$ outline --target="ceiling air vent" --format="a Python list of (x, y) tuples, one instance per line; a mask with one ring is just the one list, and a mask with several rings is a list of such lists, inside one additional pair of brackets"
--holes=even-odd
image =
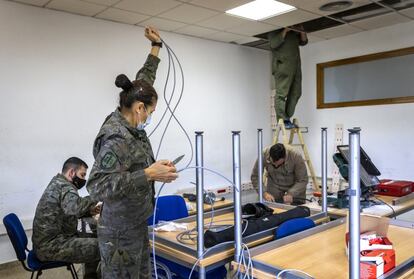
[(348, 8), (352, 6), (353, 2), (351, 1), (334, 1), (325, 4), (319, 7), (319, 10), (327, 12), (335, 12), (343, 10)]

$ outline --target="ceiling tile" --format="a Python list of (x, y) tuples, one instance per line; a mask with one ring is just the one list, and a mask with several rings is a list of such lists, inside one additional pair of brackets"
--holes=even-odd
[(406, 17), (400, 15), (396, 13), (391, 13), (387, 14), (362, 20), (352, 22), (352, 25), (355, 26), (368, 30), (379, 28), (396, 24), (410, 21), (410, 19)]
[(231, 33), (225, 32), (219, 32), (210, 35), (202, 36), (205, 38), (217, 41), (226, 42), (231, 42), (245, 38), (244, 36), (239, 35)]
[(187, 4), (183, 4), (158, 16), (160, 17), (177, 21), (192, 24), (209, 18), (219, 14), (219, 13), (208, 9), (202, 8)]
[(18, 2), (31, 5), (38, 6), (43, 6), (51, 0), (15, 0), (15, 2)]
[(114, 8), (110, 8), (95, 16), (98, 18), (110, 20), (129, 24), (136, 24), (140, 22), (149, 18), (149, 16), (131, 12), (118, 9)]
[(94, 4), (77, 0), (54, 0), (49, 3), (48, 3), (46, 7), (52, 9), (64, 11), (77, 14), (88, 16), (92, 16), (99, 13), (100, 12), (107, 8), (106, 6)]
[(269, 24), (255, 21), (250, 21), (250, 22), (234, 27), (228, 29), (227, 31), (238, 34), (248, 36), (252, 36), (271, 31), (276, 29), (278, 28), (274, 26)]
[(123, 0), (114, 6), (125, 10), (151, 15), (157, 15), (183, 3), (173, 0)]
[(243, 38), (242, 38), (238, 40), (235, 41), (235, 43), (240, 44), (240, 45), (252, 42), (258, 41), (261, 39), (254, 37), (245, 37)]
[(119, 2), (119, 0), (83, 0), (81, 1), (88, 2), (102, 5), (111, 6)]
[(361, 6), (372, 3), (371, 0), (356, 0), (352, 1), (353, 5), (346, 9), (330, 12), (323, 11), (319, 10), (319, 7), (329, 2), (334, 2), (330, 0), (278, 0), (278, 1), (294, 6), (294, 7), (314, 13), (322, 15), (327, 15), (347, 10)]
[(221, 14), (213, 17), (201, 22), (197, 23), (197, 25), (210, 28), (221, 30), (225, 30), (251, 21), (247, 20), (237, 17), (225, 14)]
[(225, 0), (227, 1), (221, 0), (193, 0), (189, 3), (196, 5), (216, 10), (221, 11), (223, 12), (228, 10), (242, 5), (252, 1), (253, 0)]
[(155, 17), (153, 17), (149, 19), (139, 23), (140, 26), (153, 26), (160, 30), (165, 31), (172, 31), (182, 27), (186, 26), (187, 24), (179, 22), (173, 21)]
[(320, 15), (311, 13), (301, 10), (296, 10), (289, 12), (264, 20), (264, 22), (274, 25), (284, 27), (289, 26), (300, 23), (320, 17)]
[(362, 30), (358, 28), (345, 24), (338, 26), (321, 30), (320, 31), (312, 32), (311, 35), (322, 38), (329, 39), (338, 37), (345, 36), (356, 33), (361, 32)]
[(412, 8), (410, 8), (398, 11), (402, 14), (408, 16), (414, 19), (414, 7)]
[(311, 35), (308, 34), (307, 37), (308, 37), (308, 41), (309, 43), (313, 43), (321, 41), (326, 40), (326, 39), (319, 37)]
[(189, 35), (193, 36), (200, 37), (206, 36), (217, 32), (218, 31), (210, 29), (196, 26), (193, 25), (189, 25), (182, 28), (180, 28), (174, 31), (174, 32), (182, 34)]

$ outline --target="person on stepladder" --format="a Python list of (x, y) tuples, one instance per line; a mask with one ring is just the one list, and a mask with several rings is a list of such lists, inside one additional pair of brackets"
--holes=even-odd
[(295, 25), (290, 28), (286, 28), (269, 33), (268, 36), (272, 53), (272, 73), (274, 77), (276, 90), (275, 101), (275, 109), (278, 122), (280, 118), (284, 120), (285, 128), (290, 129), (295, 128), (295, 126), (290, 119), (294, 114), (295, 108), (302, 93), (301, 82), (302, 82), (301, 65), (299, 46), (305, 46), (308, 42), (307, 36), (302, 25)]

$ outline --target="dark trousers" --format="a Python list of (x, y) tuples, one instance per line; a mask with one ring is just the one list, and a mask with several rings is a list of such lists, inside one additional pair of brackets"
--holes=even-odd
[(84, 279), (93, 279), (100, 278), (100, 274), (97, 271), (100, 259), (100, 257), (97, 238), (90, 234), (83, 233), (72, 237), (58, 237), (44, 245), (40, 249), (36, 249), (36, 256), (42, 261), (61, 261), (71, 263), (84, 263)]
[(99, 247), (101, 255), (101, 273), (103, 279), (116, 279), (120, 278), (143, 279), (151, 278), (150, 250), (147, 223), (145, 222), (133, 228), (117, 229), (111, 228), (107, 226), (98, 225), (98, 233)]

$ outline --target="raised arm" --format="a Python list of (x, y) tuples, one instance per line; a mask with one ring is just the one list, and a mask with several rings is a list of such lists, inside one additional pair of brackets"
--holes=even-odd
[(158, 57), (160, 48), (162, 47), (162, 44), (160, 36), (158, 32), (155, 28), (151, 27), (145, 27), (145, 35), (151, 43), (151, 50), (144, 65), (138, 72), (136, 76), (137, 81), (142, 79), (146, 81), (150, 84), (153, 85), (156, 77), (156, 73), (160, 60)]
[(308, 42), (307, 34), (304, 32), (300, 32), (300, 40), (299, 45), (303, 46), (307, 44)]
[(295, 27), (297, 31), (299, 34), (299, 39), (300, 37), (299, 44), (301, 46), (307, 45), (308, 41), (307, 35), (302, 24), (298, 24), (300, 25), (295, 25)]
[(268, 41), (269, 39), (271, 49), (276, 49), (280, 47), (283, 43), (285, 39), (287, 32), (291, 31), (287, 28), (285, 28), (281, 31), (275, 31), (268, 34)]

